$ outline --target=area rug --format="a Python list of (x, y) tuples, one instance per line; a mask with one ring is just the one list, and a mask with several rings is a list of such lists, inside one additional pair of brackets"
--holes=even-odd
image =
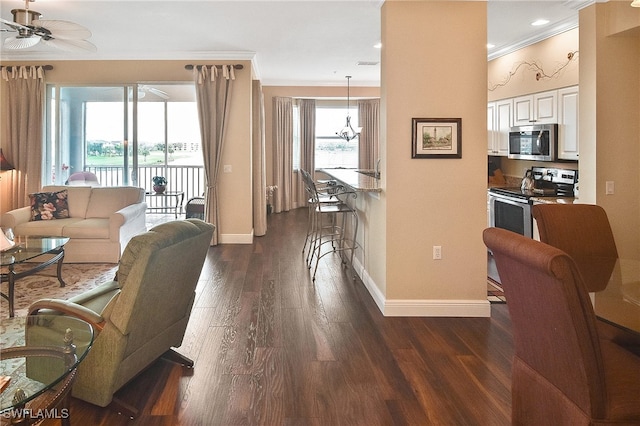
[(506, 303), (506, 299), (502, 288), (500, 284), (489, 278), (487, 280), (487, 296), (488, 300), (492, 303)]
[[(26, 316), (29, 305), (35, 301), (44, 298), (55, 298), (66, 299), (86, 291), (102, 283), (113, 279), (117, 270), (118, 264), (68, 264), (64, 263), (62, 269), (62, 277), (67, 286), (61, 288), (56, 276), (56, 265), (51, 266), (34, 275), (22, 278), (16, 281), (15, 290), (15, 316)], [(4, 317), (8, 317), (8, 301), (0, 297), (0, 314)], [(8, 283), (4, 282), (0, 285), (2, 293), (8, 294)]]

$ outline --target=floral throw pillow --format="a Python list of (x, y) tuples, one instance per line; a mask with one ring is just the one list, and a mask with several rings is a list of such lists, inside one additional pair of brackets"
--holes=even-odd
[(68, 194), (68, 190), (64, 190), (56, 192), (47, 192), (30, 194), (31, 216), (32, 221), (69, 218), (69, 211), (67, 198)]

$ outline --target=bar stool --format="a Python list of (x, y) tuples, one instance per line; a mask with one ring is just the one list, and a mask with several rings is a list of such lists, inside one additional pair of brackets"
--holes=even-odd
[(322, 180), (314, 181), (309, 172), (305, 170), (301, 169), (302, 180), (308, 195), (307, 203), (308, 209), (308, 223), (306, 236), (302, 251), (307, 253), (306, 259), (308, 263), (312, 252), (310, 243), (315, 227), (314, 221), (315, 219), (316, 197), (314, 197), (311, 183), (315, 183), (315, 187), (318, 195), (317, 201), (322, 204), (333, 204), (342, 202), (335, 196), (336, 192), (344, 190), (343, 186), (337, 184), (336, 180)]
[[(317, 189), (316, 185), (308, 173), (304, 183), (308, 187), (312, 202), (311, 228), (309, 255), (307, 260), (309, 269), (314, 268), (312, 279), (314, 282), (320, 260), (329, 253), (340, 253), (342, 263), (347, 264), (342, 253), (350, 252), (349, 264), (353, 265), (353, 259), (357, 243), (358, 218), (357, 211), (346, 203), (346, 197), (357, 197), (356, 191), (349, 191), (342, 187), (332, 194), (340, 202), (324, 203), (319, 202), (321, 194)], [(353, 232), (347, 236), (349, 221)]]

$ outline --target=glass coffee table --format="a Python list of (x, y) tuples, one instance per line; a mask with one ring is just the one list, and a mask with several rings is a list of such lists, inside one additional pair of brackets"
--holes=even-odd
[[(8, 282), (8, 294), (0, 293), (0, 295), (8, 301), (9, 305), (9, 317), (14, 317), (14, 297), (16, 280), (28, 276), (32, 275), (57, 262), (57, 277), (61, 287), (65, 287), (65, 283), (61, 275), (63, 259), (64, 259), (64, 246), (70, 239), (66, 237), (58, 237), (18, 236), (14, 238), (15, 246), (5, 251), (1, 251), (1, 262), (2, 272), (0, 275), (0, 282)], [(15, 267), (24, 264), (29, 267), (16, 272)], [(42, 257), (41, 261), (37, 258)]]
[(77, 318), (60, 315), (35, 315), (31, 316), (0, 319), (0, 378), (3, 388), (0, 392), (0, 423), (27, 425), (40, 422), (44, 419), (60, 419), (63, 425), (70, 424), (69, 402), (71, 389), (76, 373), (76, 368), (85, 357), (90, 349), (94, 338), (93, 328), (90, 324)]

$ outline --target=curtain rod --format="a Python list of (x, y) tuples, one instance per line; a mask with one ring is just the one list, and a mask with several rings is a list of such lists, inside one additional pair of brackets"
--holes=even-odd
[[(55, 68), (51, 65), (25, 65), (23, 66), (32, 67), (37, 67), (41, 66), (44, 70), (52, 70)], [(11, 71), (13, 67), (11, 66), (1, 66), (0, 64), (0, 69), (5, 68), (9, 71)], [(18, 66), (16, 67), (20, 67), (22, 66)]]
[[(189, 65), (185, 65), (185, 69), (190, 70), (191, 70), (195, 67), (199, 69), (201, 66), (202, 65), (195, 66), (191, 64), (187, 64)], [(239, 70), (243, 69), (244, 68), (243, 65), (239, 64), (235, 64), (237, 65), (233, 65), (233, 68)], [(223, 66), (219, 65), (213, 65), (211, 66), (215, 66), (220, 69)]]

